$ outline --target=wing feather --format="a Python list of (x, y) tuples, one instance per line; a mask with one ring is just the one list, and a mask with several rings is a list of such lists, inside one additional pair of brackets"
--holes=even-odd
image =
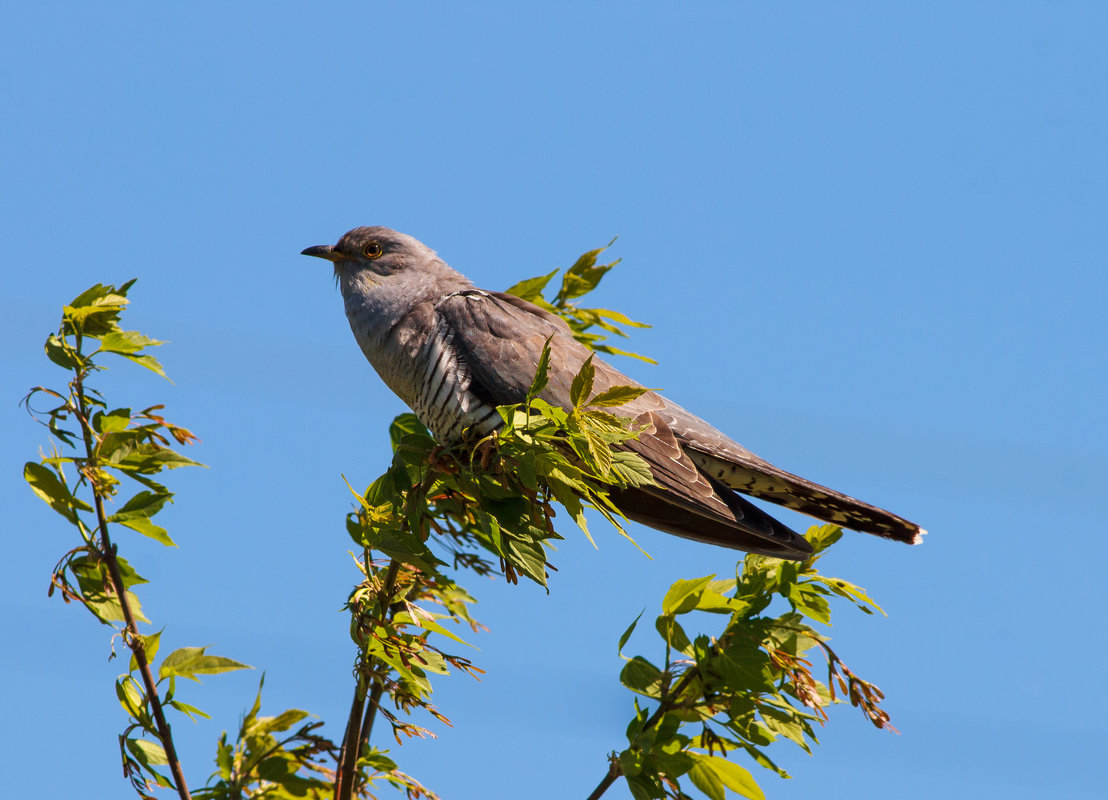
[[(620, 492), (612, 497), (627, 517), (677, 535), (734, 548), (792, 558), (802, 558), (811, 552), (806, 540), (704, 474), (688, 454), (659, 412), (670, 406), (655, 392), (649, 392), (615, 411), (632, 416), (647, 427), (638, 439), (627, 444), (648, 462), (658, 485)], [(561, 319), (519, 298), (487, 292), (469, 291), (452, 295), (437, 303), (436, 310), (452, 328), (452, 344), (471, 372), (471, 389), (495, 405), (520, 402), (526, 397), (545, 343), (550, 340), (552, 365), (547, 386), (540, 396), (554, 405), (570, 406), (570, 383), (591, 352), (576, 340)], [(599, 393), (615, 386), (639, 384), (603, 362), (595, 360), (594, 392)]]

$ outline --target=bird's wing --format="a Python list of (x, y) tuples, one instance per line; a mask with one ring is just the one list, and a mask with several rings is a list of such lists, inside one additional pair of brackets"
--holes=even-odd
[(729, 488), (847, 528), (911, 544), (918, 544), (926, 531), (917, 524), (890, 512), (786, 471), (746, 450), (706, 422), (670, 402), (662, 415), (694, 463), (708, 476)]
[[(649, 463), (657, 485), (615, 492), (612, 499), (629, 518), (686, 538), (787, 558), (804, 558), (812, 551), (805, 539), (704, 473), (688, 454), (667, 420), (673, 407), (653, 391), (614, 411), (647, 426), (637, 439), (626, 444)], [(548, 384), (540, 396), (552, 404), (569, 407), (572, 381), (591, 352), (575, 339), (562, 319), (512, 295), (475, 290), (450, 294), (435, 304), (435, 310), (450, 332), (451, 347), (470, 372), (470, 389), (485, 402), (497, 405), (522, 402), (532, 382), (545, 343), (550, 340), (551, 356)], [(594, 393), (622, 385), (640, 385), (600, 360), (594, 359)]]

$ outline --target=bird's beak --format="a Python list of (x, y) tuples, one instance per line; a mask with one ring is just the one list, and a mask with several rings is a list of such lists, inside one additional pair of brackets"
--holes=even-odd
[(341, 259), (342, 255), (334, 250), (334, 246), (330, 245), (319, 245), (309, 247), (300, 252), (302, 255), (311, 256), (325, 259), (330, 261), (335, 262)]

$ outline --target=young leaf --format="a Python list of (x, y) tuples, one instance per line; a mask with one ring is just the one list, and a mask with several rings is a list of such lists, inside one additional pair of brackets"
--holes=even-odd
[(625, 386), (615, 386), (604, 392), (597, 394), (586, 405), (595, 408), (604, 407), (619, 406), (636, 399), (650, 390), (643, 387)]
[[(765, 800), (764, 794), (749, 772), (742, 767), (726, 759), (717, 756), (689, 753), (694, 757), (696, 764), (693, 769), (700, 767), (711, 772), (720, 783), (741, 796), (755, 800)], [(689, 776), (696, 783), (692, 769)], [(723, 800), (722, 792), (718, 797)]]
[[(162, 632), (159, 631), (153, 634), (145, 636), (139, 635), (139, 637), (142, 640), (147, 663), (153, 663), (157, 654), (160, 644), (160, 637)], [(134, 672), (139, 668), (136, 658), (132, 652), (129, 667), (129, 672)]]
[(123, 355), (136, 353), (149, 346), (157, 346), (165, 342), (151, 339), (136, 331), (112, 331), (101, 338), (100, 351), (111, 352)]
[(124, 711), (133, 719), (141, 719), (145, 712), (145, 698), (135, 682), (130, 676), (124, 676), (116, 681), (115, 688), (118, 699)]
[(132, 497), (115, 513), (108, 517), (107, 522), (125, 523), (130, 520), (149, 518), (158, 512), (173, 496), (168, 493), (159, 493), (143, 490)]
[(32, 462), (26, 462), (24, 469), (24, 477), (32, 490), (36, 494), (53, 509), (75, 525), (78, 519), (75, 510), (92, 511), (92, 507), (84, 501), (72, 494), (55, 472), (40, 464)]
[(45, 352), (50, 361), (66, 369), (78, 369), (86, 362), (69, 343), (55, 334), (51, 334), (45, 344)]
[(168, 655), (162, 662), (159, 669), (159, 679), (176, 676), (197, 680), (197, 674), (213, 674), (242, 669), (253, 669), (250, 666), (225, 657), (206, 655), (206, 647), (186, 647), (177, 649)]
[(571, 383), (570, 399), (574, 408), (578, 409), (583, 407), (591, 394), (595, 370), (592, 364), (593, 355), (590, 354)]
[(638, 622), (645, 611), (645, 608), (635, 619), (620, 637), (617, 652), (617, 654), (622, 655), (622, 650), (633, 633), (636, 627)]
[(712, 575), (692, 580), (679, 580), (672, 585), (664, 597), (662, 603), (663, 614), (672, 615), (688, 613), (696, 608), (702, 593), (716, 575)]
[(169, 763), (164, 749), (161, 744), (142, 739), (128, 738), (126, 742), (127, 748), (142, 765), (148, 767), (152, 765), (164, 765)]
[(548, 371), (550, 360), (550, 341), (553, 335), (545, 341), (545, 343), (537, 365), (535, 376), (527, 393), (527, 404), (536, 397), (546, 388), (548, 381)]
[(164, 378), (169, 380), (161, 364), (152, 355), (139, 355), (124, 353), (119, 353), (119, 355), (141, 366), (154, 372)]
[(176, 547), (175, 543), (168, 534), (167, 530), (155, 524), (148, 518), (135, 516), (127, 519), (117, 520), (119, 524), (136, 531), (145, 536), (154, 540), (167, 547)]
[(555, 269), (543, 276), (539, 276), (524, 280), (517, 283), (508, 288), (505, 292), (521, 298), (530, 302), (535, 302), (543, 299), (542, 292), (553, 277), (559, 270)]

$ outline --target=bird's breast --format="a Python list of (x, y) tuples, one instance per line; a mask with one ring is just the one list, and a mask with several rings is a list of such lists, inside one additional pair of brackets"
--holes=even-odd
[(378, 341), (359, 341), (366, 356), (384, 381), (408, 406), (441, 443), (448, 444), (460, 441), (468, 428), (472, 435), (483, 436), (501, 427), (502, 421), (494, 406), (486, 403), (474, 393), (471, 371), (452, 345), (453, 333), (439, 316), (432, 312), (430, 319), (395, 326)]

